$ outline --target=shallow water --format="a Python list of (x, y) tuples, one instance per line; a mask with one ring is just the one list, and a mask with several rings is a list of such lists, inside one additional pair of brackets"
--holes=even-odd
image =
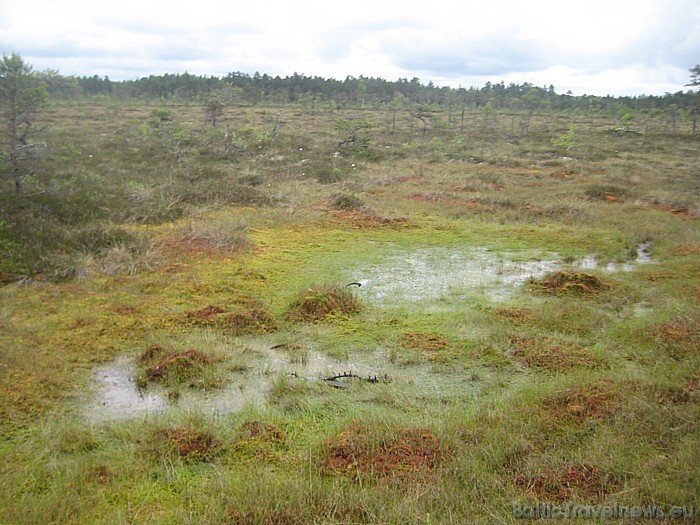
[[(230, 381), (222, 388), (205, 392), (182, 387), (178, 399), (169, 399), (167, 391), (157, 385), (150, 385), (143, 391), (134, 382), (137, 372), (134, 359), (124, 355), (94, 371), (98, 395), (84, 405), (87, 418), (98, 420), (130, 417), (173, 410), (191, 410), (222, 414), (241, 411), (248, 406), (265, 407), (274, 382), (282, 375), (296, 381), (321, 382), (326, 378), (346, 372), (365, 378), (369, 377), (388, 378), (390, 383), (381, 383), (375, 388), (399, 388), (413, 393), (417, 397), (434, 398), (474, 395), (482, 385), (464, 372), (456, 373), (442, 369), (438, 371), (432, 363), (402, 364), (393, 363), (386, 349), (365, 350), (356, 352), (346, 360), (312, 348), (289, 350), (274, 347), (269, 338), (261, 337), (249, 341), (245, 348), (231, 348), (232, 353), (244, 351), (248, 369), (231, 373)], [(494, 301), (506, 300), (525, 281), (568, 267), (603, 270), (608, 272), (631, 271), (636, 265), (650, 263), (649, 243), (638, 245), (636, 259), (629, 263), (600, 265), (593, 255), (567, 265), (554, 255), (544, 260), (524, 257), (524, 253), (506, 252), (493, 252), (483, 248), (453, 249), (437, 247), (391, 252), (381, 264), (356, 266), (344, 274), (363, 285), (355, 291), (361, 299), (386, 307), (409, 303), (436, 304), (444, 300), (461, 300), (475, 294), (482, 294)], [(340, 379), (338, 387), (357, 380)], [(640, 306), (639, 316), (645, 310)]]
[(512, 252), (495, 252), (482, 248), (469, 248), (458, 250), (452, 248), (434, 247), (411, 250), (394, 251), (387, 256), (382, 263), (351, 268), (346, 274), (353, 280), (363, 285), (355, 291), (359, 297), (386, 307), (408, 303), (437, 302), (446, 299), (463, 299), (473, 295), (484, 295), (493, 302), (507, 300), (522, 284), (533, 278), (540, 278), (554, 271), (572, 267), (584, 269), (600, 269), (607, 272), (632, 271), (637, 265), (650, 262), (649, 243), (637, 245), (635, 260), (627, 263), (609, 263), (601, 266), (596, 256), (591, 256), (566, 264), (554, 253), (545, 258), (527, 258), (524, 253)]
[(598, 260), (596, 256), (589, 256), (579, 261), (576, 265), (584, 269), (598, 269), (612, 273), (620, 271), (627, 272), (633, 271), (638, 264), (646, 264), (652, 262), (651, 255), (649, 251), (650, 243), (646, 242), (636, 246), (636, 257), (633, 261), (620, 263), (621, 262), (610, 262), (602, 265)]
[(507, 298), (517, 287), (531, 278), (541, 277), (561, 266), (557, 259), (516, 261), (515, 254), (493, 252), (483, 248), (475, 248), (459, 250), (439, 247), (433, 247), (409, 251), (397, 251), (391, 254), (380, 264), (355, 268), (348, 273), (351, 279), (364, 285), (356, 291), (360, 297), (383, 305), (437, 301), (451, 297), (461, 297), (473, 294), (486, 294), (490, 299), (499, 300)]
[[(134, 382), (137, 372), (133, 358), (123, 356), (96, 369), (97, 398), (85, 406), (86, 417), (96, 421), (125, 418), (173, 410), (191, 410), (220, 415), (240, 411), (249, 406), (264, 408), (274, 383), (281, 376), (287, 376), (290, 381), (325, 382), (331, 390), (332, 384), (324, 379), (347, 372), (358, 377), (338, 379), (339, 386), (348, 386), (352, 383), (366, 385), (372, 388), (397, 388), (408, 387), (418, 397), (435, 397), (473, 394), (477, 384), (464, 377), (435, 370), (431, 363), (401, 365), (390, 362), (388, 351), (383, 349), (372, 352), (359, 351), (348, 359), (339, 359), (316, 350), (306, 350), (297, 355), (283, 350), (270, 348), (268, 343), (262, 339), (251, 344), (255, 355), (248, 370), (231, 373), (230, 382), (222, 388), (206, 392), (182, 387), (178, 399), (169, 399), (166, 391), (158, 385), (150, 385), (144, 390), (139, 389)], [(374, 384), (362, 379), (377, 378), (380, 383)]]
[(99, 419), (100, 414), (108, 414), (113, 417), (124, 416), (131, 416), (160, 410), (168, 406), (164, 394), (151, 391), (145, 392), (138, 389), (134, 381), (136, 374), (135, 367), (132, 361), (125, 356), (120, 356), (116, 361), (99, 367), (95, 372), (95, 377), (98, 388), (96, 401), (87, 405), (88, 413), (93, 417)]

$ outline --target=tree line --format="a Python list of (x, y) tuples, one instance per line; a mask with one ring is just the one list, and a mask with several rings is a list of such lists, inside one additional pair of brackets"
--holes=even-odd
[(100, 76), (64, 77), (55, 72), (45, 73), (49, 96), (60, 99), (78, 99), (86, 97), (108, 97), (120, 99), (165, 99), (202, 102), (214, 96), (226, 98), (229, 103), (245, 105), (298, 103), (321, 106), (378, 108), (403, 101), (412, 104), (476, 108), (481, 108), (489, 104), (494, 109), (525, 109), (532, 107), (557, 111), (616, 111), (622, 106), (635, 110), (691, 110), (699, 105), (696, 94), (689, 90), (661, 95), (615, 96), (574, 95), (570, 93), (557, 93), (554, 86), (536, 86), (530, 83), (487, 83), (480, 87), (454, 88), (421, 82), (420, 78), (388, 80), (382, 78), (349, 76), (342, 80), (299, 74), (283, 77), (257, 73), (251, 75), (240, 72), (232, 72), (220, 77), (195, 75), (188, 73), (153, 75), (135, 80), (115, 81)]

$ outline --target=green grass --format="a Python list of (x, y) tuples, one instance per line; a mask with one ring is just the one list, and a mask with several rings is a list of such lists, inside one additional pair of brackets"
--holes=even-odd
[[(645, 137), (610, 135), (616, 119), (548, 115), (534, 116), (528, 136), (515, 136), (502, 116), (488, 129), (476, 114), (462, 133), (443, 122), (426, 134), (404, 114), (391, 134), (381, 112), (358, 110), (358, 118), (379, 125), (367, 129), (368, 147), (357, 154), (337, 152), (336, 114), (282, 108), (280, 134), (270, 137), (270, 108), (236, 108), (226, 148), (222, 129), (201, 129), (201, 107), (172, 106), (173, 116), (195, 135), (179, 166), (173, 146), (142, 133), (154, 106), (55, 105), (49, 116), (54, 153), (35, 184), (49, 193), (19, 205), (6, 195), (2, 200), (0, 288), (0, 485), (1, 523), (512, 523), (512, 504), (546, 502), (694, 505), (698, 494), (699, 320), (698, 148), (690, 139), (660, 133)], [(430, 261), (440, 272), (440, 258), (406, 259), (413, 253), (463, 254), (488, 248), (496, 261), (560, 260), (568, 276), (591, 274), (605, 284), (591, 293), (558, 293), (575, 281), (540, 281), (495, 298), (488, 287), (448, 287), (442, 296), (412, 299), (373, 296), (371, 286), (344, 287), (372, 268), (401, 268)], [(95, 413), (95, 370), (119, 357), (130, 360), (147, 393), (169, 395), (170, 409), (127, 418)], [(212, 411), (207, 396), (236, 395), (236, 388), (266, 401)], [(343, 389), (325, 384), (324, 377), (348, 371), (381, 376), (377, 383), (355, 378)], [(565, 153), (551, 144), (574, 122), (575, 142)], [(650, 241), (651, 263), (634, 263), (637, 244)], [(580, 268), (581, 259), (595, 254), (598, 268)], [(609, 262), (632, 264), (630, 271), (607, 271)], [(188, 396), (203, 396), (201, 405), (177, 402)]]

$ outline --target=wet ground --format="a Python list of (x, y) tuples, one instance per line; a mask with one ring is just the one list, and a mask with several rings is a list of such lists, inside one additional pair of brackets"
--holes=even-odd
[(451, 248), (435, 247), (412, 250), (395, 251), (389, 254), (381, 264), (369, 265), (351, 269), (348, 273), (350, 280), (363, 284), (357, 292), (360, 297), (386, 307), (395, 304), (426, 302), (465, 298), (475, 295), (483, 295), (492, 301), (502, 301), (509, 298), (519, 287), (531, 278), (540, 278), (552, 272), (569, 267), (585, 269), (599, 269), (607, 272), (632, 271), (636, 265), (650, 262), (649, 243), (637, 245), (635, 260), (626, 262), (601, 264), (595, 255), (565, 264), (555, 253), (543, 258), (528, 258), (526, 254), (514, 252), (495, 252), (481, 247), (458, 250)]
[[(409, 388), (415, 397), (435, 398), (461, 396), (474, 396), (483, 385), (464, 372), (452, 373), (430, 362), (410, 364), (392, 362), (389, 349), (362, 350), (345, 360), (331, 356), (317, 349), (307, 348), (291, 351), (267, 336), (246, 339), (242, 347), (231, 347), (232, 354), (243, 351), (248, 368), (231, 372), (230, 381), (222, 388), (206, 392), (183, 387), (175, 398), (159, 385), (149, 385), (144, 391), (136, 386), (135, 379), (137, 372), (134, 357), (123, 356), (95, 370), (96, 396), (86, 404), (85, 411), (89, 419), (98, 420), (139, 416), (171, 409), (192, 410), (223, 414), (240, 411), (248, 406), (265, 407), (275, 381), (284, 375), (292, 381), (319, 382), (328, 388), (358, 384), (371, 388)], [(449, 299), (459, 300), (475, 294), (484, 295), (494, 302), (506, 299), (530, 278), (537, 278), (566, 267), (597, 269), (607, 272), (632, 271), (636, 265), (650, 263), (649, 246), (646, 242), (637, 247), (635, 261), (600, 265), (594, 256), (567, 264), (555, 256), (545, 259), (528, 259), (521, 253), (493, 252), (483, 248), (457, 250), (439, 247), (392, 252), (379, 264), (356, 267), (347, 272), (351, 280), (363, 284), (355, 290), (361, 299), (380, 305), (423, 303), (423, 307)], [(344, 373), (350, 373), (357, 378), (342, 378), (333, 383), (324, 379)], [(371, 377), (379, 378), (377, 384), (362, 380)]]
[[(171, 398), (166, 390), (158, 385), (149, 385), (143, 389), (136, 386), (137, 368), (133, 357), (124, 356), (95, 370), (97, 397), (85, 407), (87, 416), (96, 421), (137, 416), (161, 412), (169, 409), (202, 411), (214, 414), (225, 414), (240, 411), (247, 407), (265, 407), (274, 382), (285, 376), (290, 381), (317, 383), (330, 391), (340, 387), (410, 390), (414, 396), (433, 398), (461, 396), (473, 396), (482, 385), (468, 377), (447, 372), (443, 367), (428, 363), (406, 365), (392, 362), (389, 350), (360, 351), (348, 359), (338, 359), (318, 350), (305, 349), (301, 355), (270, 347), (268, 338), (259, 338), (246, 347), (249, 365), (247, 370), (231, 372), (230, 382), (223, 387), (209, 392), (182, 387), (176, 399)], [(342, 377), (330, 382), (325, 379), (349, 373), (353, 377)]]

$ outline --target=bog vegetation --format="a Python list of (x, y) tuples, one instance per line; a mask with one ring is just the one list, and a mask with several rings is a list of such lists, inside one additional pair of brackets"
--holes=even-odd
[(289, 78), (233, 73), (222, 79), (169, 74), (126, 83), (34, 72), (15, 55), (3, 61), (1, 97), (13, 72), (24, 80), (25, 110), (4, 102), (0, 192), (0, 468), (0, 523), (513, 523), (512, 504), (552, 503), (687, 506), (698, 504), (700, 276), (698, 94), (690, 91), (659, 97), (619, 98), (564, 95), (528, 84), (452, 90), (410, 80)]

